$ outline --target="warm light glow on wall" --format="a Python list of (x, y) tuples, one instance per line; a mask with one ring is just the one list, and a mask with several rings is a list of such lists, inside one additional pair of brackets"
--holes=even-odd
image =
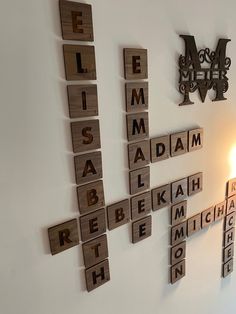
[(229, 179), (236, 177), (236, 145), (231, 149), (229, 157), (230, 169), (230, 177)]

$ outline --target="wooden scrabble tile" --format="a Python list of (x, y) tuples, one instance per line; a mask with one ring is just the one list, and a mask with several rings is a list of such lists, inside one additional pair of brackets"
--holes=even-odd
[(144, 239), (151, 236), (152, 228), (152, 218), (150, 215), (146, 217), (132, 223), (132, 243), (136, 243), (143, 240)]
[(186, 218), (187, 210), (187, 201), (182, 201), (182, 202), (175, 204), (171, 206), (171, 225), (173, 226), (178, 224)]
[(129, 172), (129, 176), (130, 194), (132, 195), (142, 192), (150, 188), (150, 167), (148, 166), (143, 168), (135, 170)]
[(126, 108), (127, 112), (138, 111), (147, 110), (148, 108), (148, 82), (137, 82), (133, 83), (127, 83), (125, 84), (126, 90)]
[(234, 178), (230, 180), (227, 182), (227, 197), (229, 197), (235, 194), (236, 194), (236, 178)]
[(62, 31), (62, 35), (63, 39), (68, 40), (90, 41), (94, 41), (93, 33), (92, 10), (91, 5), (76, 2), (60, 0), (59, 2), (60, 6), (61, 23)]
[(233, 243), (231, 244), (225, 248), (223, 250), (223, 263), (224, 263), (228, 262), (232, 257), (233, 259), (234, 253), (234, 245)]
[(93, 210), (100, 208), (105, 205), (104, 194), (103, 183), (102, 179), (98, 181), (94, 182), (81, 186), (77, 188), (77, 194), (78, 200), (79, 210), (81, 214), (84, 214)]
[(79, 155), (74, 157), (75, 167), (75, 172), (76, 182), (78, 185), (82, 184), (102, 178), (103, 173), (102, 170), (102, 158), (100, 150), (95, 152)]
[(128, 141), (132, 141), (142, 139), (149, 137), (149, 125), (148, 112), (141, 112), (143, 113), (139, 113), (131, 114), (127, 115), (127, 135)]
[(201, 213), (201, 227), (203, 228), (208, 227), (213, 221), (214, 223), (214, 206), (211, 207), (205, 210)]
[(185, 221), (181, 223), (180, 224), (175, 226), (171, 228), (171, 245), (174, 246), (185, 240), (187, 231), (187, 221)]
[(64, 58), (65, 68), (66, 80), (96, 80), (96, 70), (95, 55), (95, 51), (94, 46), (85, 45), (63, 45)]
[(164, 135), (166, 136), (162, 136), (151, 139), (151, 159), (152, 163), (167, 159), (170, 157), (170, 151), (169, 147), (170, 143), (170, 136), (168, 135)]
[(79, 244), (78, 228), (76, 218), (71, 220), (63, 223), (49, 228), (48, 231), (49, 240), (50, 244), (51, 254), (54, 255), (70, 248)]
[(188, 151), (191, 152), (202, 148), (203, 144), (203, 128), (199, 128), (197, 129), (189, 130), (188, 133)]
[(181, 132), (173, 134), (170, 135), (170, 141), (171, 155), (172, 157), (187, 153), (188, 141), (188, 132), (186, 131), (182, 132)]
[(105, 209), (103, 208), (99, 210), (98, 210), (86, 215), (82, 216), (80, 216), (80, 221), (81, 237), (82, 241), (86, 241), (94, 238), (106, 232), (106, 224)]
[(191, 217), (187, 220), (187, 233), (188, 237), (194, 234), (200, 230), (201, 230), (201, 214), (196, 214), (198, 215), (195, 215)]
[(199, 172), (199, 173), (192, 175), (188, 177), (188, 196), (191, 196), (202, 191), (203, 181), (203, 176), (202, 172)]
[(227, 231), (225, 232), (224, 233), (223, 246), (225, 247), (233, 243), (234, 242), (235, 234), (235, 228), (232, 228)]
[(151, 204), (151, 192), (147, 192), (140, 194), (131, 198), (131, 214), (132, 220), (135, 220), (147, 215), (149, 213), (150, 213), (152, 205)]
[(147, 56), (147, 49), (146, 49), (125, 48), (124, 49), (124, 69), (125, 79), (130, 80), (140, 79), (144, 79), (148, 78)]
[(67, 88), (68, 94), (69, 112), (70, 118), (80, 118), (84, 117), (97, 116), (98, 114), (98, 106), (97, 89), (97, 85), (89, 84), (91, 85), (68, 85)]
[(170, 262), (171, 265), (175, 265), (176, 264), (182, 260), (186, 257), (186, 241), (184, 241), (179, 244), (173, 247), (171, 247)]
[(184, 200), (187, 196), (188, 179), (186, 178), (184, 178), (182, 179), (171, 183), (171, 187), (172, 203), (175, 203)]
[(95, 289), (109, 281), (110, 279), (109, 263), (108, 260), (106, 260), (92, 267), (85, 270), (85, 272), (87, 291), (89, 292)]
[(171, 202), (171, 188), (170, 184), (166, 184), (168, 185), (161, 186), (156, 188), (152, 190), (152, 205), (153, 211), (158, 210), (169, 205)]
[(236, 213), (234, 212), (233, 212), (229, 214), (225, 217), (224, 226), (224, 231), (228, 231), (229, 229), (234, 227), (235, 225), (235, 219), (236, 215), (235, 217)]
[(107, 236), (103, 235), (95, 239), (85, 243), (82, 246), (83, 250), (83, 254), (85, 266), (87, 268), (99, 263), (106, 259), (108, 256), (108, 251)]
[(236, 195), (234, 195), (232, 196), (228, 198), (227, 197), (226, 203), (227, 201), (227, 208), (226, 210), (227, 214), (232, 213), (230, 212), (236, 211)]
[(183, 260), (177, 264), (171, 267), (170, 273), (171, 277), (171, 284), (173, 284), (178, 281), (185, 276), (185, 259)]
[(71, 125), (72, 140), (73, 150), (74, 153), (79, 153), (91, 150), (98, 149), (101, 147), (100, 140), (100, 133), (99, 120), (88, 120), (84, 121), (80, 121), (72, 122)]
[(110, 230), (112, 230), (116, 228), (129, 222), (130, 220), (130, 216), (129, 199), (126, 199), (124, 200), (111, 205), (107, 206), (107, 210), (108, 228)]
[(129, 168), (132, 170), (142, 167), (143, 167), (148, 164), (149, 164), (150, 160), (150, 145), (149, 140), (146, 140), (142, 141), (129, 144), (128, 146), (128, 150)]
[(229, 274), (233, 272), (233, 259), (230, 259), (227, 263), (223, 264), (222, 274), (223, 278), (227, 277)]
[(226, 210), (226, 201), (224, 201), (220, 203), (215, 206), (214, 213), (214, 221), (216, 221), (220, 220), (225, 216)]

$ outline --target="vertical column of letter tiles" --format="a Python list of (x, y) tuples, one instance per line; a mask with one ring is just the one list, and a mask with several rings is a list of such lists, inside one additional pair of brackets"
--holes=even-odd
[[(106, 222), (104, 193), (103, 182), (102, 160), (99, 118), (97, 85), (86, 81), (96, 80), (96, 72), (95, 49), (93, 45), (85, 44), (64, 44), (63, 46), (66, 80), (77, 83), (67, 85), (69, 112), (71, 120), (71, 131), (75, 170), (75, 178), (77, 186), (77, 194), (79, 211), (81, 215), (79, 219), (84, 260), (87, 290), (90, 291), (105, 283), (110, 280), (108, 257), (108, 249), (106, 231)], [(63, 40), (73, 40), (87, 42), (93, 42), (94, 38), (93, 32), (92, 11), (91, 5), (63, 0), (59, 2), (60, 8), (62, 31)]]
[(233, 272), (233, 265), (234, 249), (235, 227), (236, 194), (236, 178), (229, 180), (227, 184), (226, 201), (226, 214), (224, 219), (223, 230), (223, 241), (222, 264), (222, 277), (224, 278), (228, 276), (229, 274)]
[(145, 216), (150, 213), (152, 201), (151, 202), (150, 181), (150, 167), (148, 166), (150, 162), (150, 148), (149, 131), (148, 106), (148, 82), (142, 80), (148, 78), (147, 51), (146, 49), (142, 49), (124, 48), (124, 70), (126, 82), (125, 86), (126, 98), (126, 118), (127, 128), (128, 148), (129, 174), (129, 185), (131, 197), (131, 217), (133, 221), (132, 224), (132, 242), (135, 243), (140, 241), (150, 236), (152, 223), (151, 215)]

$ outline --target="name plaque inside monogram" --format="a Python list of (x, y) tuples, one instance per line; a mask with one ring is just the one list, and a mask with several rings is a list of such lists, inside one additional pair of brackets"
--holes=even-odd
[(198, 51), (195, 42), (194, 36), (184, 35), (179, 35), (185, 41), (185, 55), (180, 55), (179, 60), (179, 91), (184, 97), (183, 101), (178, 105), (189, 105), (194, 103), (190, 99), (189, 94), (198, 90), (200, 95), (201, 101), (204, 102), (206, 97), (207, 91), (211, 89), (215, 91), (216, 95), (213, 101), (227, 100), (226, 99), (223, 94), (226, 93), (229, 87), (227, 73), (231, 64), (231, 59), (226, 56), (226, 46), (230, 39), (219, 39), (217, 47), (215, 51), (212, 51), (208, 48), (202, 49)]

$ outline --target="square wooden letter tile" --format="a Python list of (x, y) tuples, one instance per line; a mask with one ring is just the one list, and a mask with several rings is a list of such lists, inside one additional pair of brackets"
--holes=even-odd
[(173, 226), (178, 224), (186, 218), (187, 210), (187, 201), (182, 201), (182, 202), (175, 204), (171, 206), (171, 225)]
[(49, 228), (48, 231), (49, 240), (50, 244), (51, 254), (54, 255), (70, 248), (79, 244), (78, 228), (76, 219), (72, 219), (72, 220), (66, 222)]
[(235, 194), (236, 194), (236, 178), (234, 178), (230, 180), (227, 182), (227, 197), (229, 197)]
[(110, 279), (109, 263), (108, 260), (106, 260), (92, 267), (85, 270), (85, 272), (87, 291), (89, 292), (95, 289), (109, 281)]
[(229, 229), (234, 227), (235, 225), (235, 219), (236, 215), (235, 217), (236, 213), (235, 212), (231, 212), (233, 213), (227, 215), (225, 218), (224, 227), (224, 231), (228, 231)]
[(174, 265), (181, 261), (182, 260), (186, 257), (186, 241), (185, 241), (171, 248), (170, 264), (173, 265)]
[(63, 45), (64, 57), (66, 80), (96, 80), (96, 70), (95, 55), (95, 51), (94, 46), (72, 45)]
[(216, 205), (214, 210), (215, 212), (214, 217), (214, 221), (216, 221), (220, 220), (225, 216), (226, 212), (226, 201), (224, 201)]
[(170, 138), (171, 140), (171, 146), (170, 144), (171, 150), (171, 156), (173, 157), (179, 155), (184, 154), (187, 152), (188, 140), (188, 132), (186, 131), (182, 132), (176, 133), (175, 134), (171, 134)]
[(165, 185), (160, 187), (158, 187), (152, 190), (152, 203), (153, 211), (158, 210), (169, 205), (171, 202), (171, 188), (170, 184)]
[(104, 195), (103, 182), (102, 180), (84, 185), (77, 188), (77, 192), (78, 200), (79, 210), (81, 214), (84, 214), (93, 210), (100, 208), (105, 205)]
[(126, 83), (126, 108), (127, 112), (138, 111), (147, 110), (148, 108), (148, 82), (139, 82), (135, 83)]
[(203, 176), (202, 172), (200, 172), (198, 173), (188, 177), (188, 195), (191, 196), (202, 191), (203, 181)]
[(116, 228), (129, 222), (130, 220), (130, 216), (129, 199), (126, 199), (124, 200), (111, 205), (107, 206), (108, 228), (110, 230), (112, 230)]
[(176, 202), (184, 200), (187, 196), (187, 187), (188, 179), (186, 178), (184, 178), (182, 179), (171, 183), (172, 203), (176, 203)]
[(233, 259), (230, 259), (227, 263), (223, 264), (223, 272), (222, 274), (223, 278), (227, 277), (229, 274), (233, 272)]
[(85, 243), (82, 246), (83, 248), (83, 252), (85, 267), (90, 267), (102, 261), (108, 257), (108, 253), (107, 236), (103, 235), (95, 239)]
[(62, 31), (62, 35), (63, 39), (68, 40), (91, 41), (93, 41), (93, 32), (92, 13), (92, 9), (91, 5), (76, 2), (60, 0), (59, 2), (60, 6), (61, 21)]
[(228, 198), (227, 199), (227, 214), (228, 214), (236, 210), (236, 195), (234, 195)]
[(173, 284), (185, 276), (185, 259), (183, 260), (177, 264), (171, 267), (171, 284)]
[(136, 243), (146, 238), (151, 236), (152, 222), (152, 218), (151, 216), (147, 216), (147, 217), (141, 219), (137, 221), (132, 223), (132, 243)]
[(149, 140), (143, 140), (145, 141), (137, 142), (133, 143), (128, 145), (128, 146), (129, 168), (132, 170), (142, 167), (146, 166), (150, 161), (150, 145)]
[(131, 214), (132, 220), (135, 220), (147, 215), (151, 210), (151, 192), (147, 192), (138, 195), (131, 198)]
[(97, 89), (97, 85), (90, 84), (92, 85), (69, 85), (67, 88), (68, 92), (68, 96), (69, 110), (70, 118), (80, 118), (84, 117), (97, 116), (98, 114), (98, 108)]
[(125, 79), (129, 80), (144, 79), (148, 78), (147, 56), (147, 50), (145, 49), (141, 49), (125, 48), (124, 51), (124, 65)]
[(191, 152), (202, 148), (203, 144), (203, 129), (201, 128), (197, 128), (199, 129), (194, 129), (189, 131), (188, 134), (188, 151)]
[(80, 217), (80, 223), (81, 235), (82, 241), (86, 241), (96, 237), (106, 232), (106, 227), (105, 208), (101, 209), (86, 215)]
[(224, 236), (223, 245), (225, 247), (233, 243), (234, 242), (235, 234), (235, 228), (232, 228), (228, 230), (229, 231), (224, 232)]
[(148, 114), (147, 112), (143, 112), (141, 113), (131, 114), (127, 115), (127, 135), (128, 141), (132, 141), (147, 138), (145, 137), (149, 137), (149, 125)]
[(202, 219), (201, 226), (203, 228), (208, 227), (213, 221), (214, 223), (214, 206), (211, 207), (205, 210), (201, 213), (201, 221)]
[(224, 263), (228, 262), (232, 257), (233, 259), (234, 253), (234, 245), (232, 242), (232, 244), (223, 249), (223, 263)]
[(100, 150), (95, 152), (79, 155), (74, 157), (75, 167), (75, 172), (76, 182), (78, 185), (82, 184), (102, 178), (102, 173), (103, 175), (102, 168), (102, 158)]
[(176, 245), (185, 240), (186, 236), (187, 226), (187, 221), (182, 222), (182, 223), (171, 228), (171, 244), (172, 246)]
[(201, 215), (200, 213), (196, 215), (195, 215), (187, 220), (187, 233), (188, 237), (194, 234), (200, 230), (201, 230)]
[(137, 170), (131, 171), (129, 172), (129, 176), (130, 194), (132, 195), (142, 192), (150, 188), (150, 167), (148, 166)]
[(71, 125), (72, 140), (73, 150), (74, 153), (79, 153), (91, 150), (98, 149), (101, 147), (100, 140), (100, 133), (99, 120), (85, 120), (87, 121), (82, 121), (72, 122)]
[(151, 139), (151, 157), (152, 163), (157, 162), (162, 160), (167, 159), (170, 157), (170, 152), (169, 148), (170, 142), (170, 136), (168, 135), (164, 136), (158, 137)]

